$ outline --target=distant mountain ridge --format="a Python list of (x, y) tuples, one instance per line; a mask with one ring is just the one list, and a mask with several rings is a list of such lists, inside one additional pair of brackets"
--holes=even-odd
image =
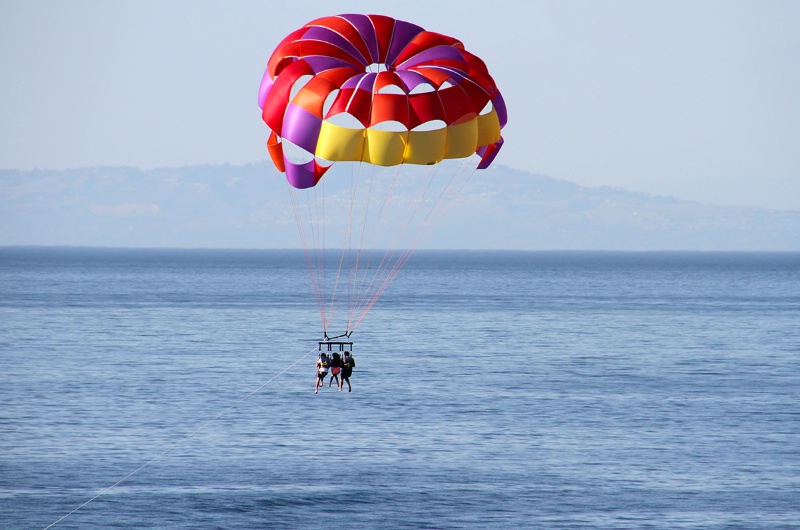
[[(212, 165), (144, 170), (128, 167), (96, 167), (64, 170), (0, 171), (0, 245), (44, 245), (199, 248), (298, 248), (300, 244), (283, 176), (267, 162), (242, 166)], [(800, 212), (711, 205), (608, 188), (586, 188), (570, 182), (500, 166), (476, 172), (422, 248), (457, 249), (588, 250), (763, 250), (800, 251)]]

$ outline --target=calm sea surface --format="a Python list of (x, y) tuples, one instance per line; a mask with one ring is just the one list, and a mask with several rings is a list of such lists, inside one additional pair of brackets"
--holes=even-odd
[(353, 335), (356, 368), (352, 394), (327, 387), (313, 394), (315, 352), (321, 329), (303, 256), (300, 252), (55, 249), (0, 249), (0, 528), (102, 528), (743, 528), (800, 528), (800, 254), (676, 253), (418, 253)]

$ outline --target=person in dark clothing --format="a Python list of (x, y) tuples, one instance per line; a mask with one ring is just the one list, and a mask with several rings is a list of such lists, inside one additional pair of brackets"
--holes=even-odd
[(347, 382), (349, 391), (350, 393), (352, 390), (351, 384), (349, 379), (355, 366), (355, 359), (351, 356), (349, 351), (344, 351), (344, 357), (342, 361), (342, 365), (340, 388), (340, 392), (343, 388), (344, 382)]

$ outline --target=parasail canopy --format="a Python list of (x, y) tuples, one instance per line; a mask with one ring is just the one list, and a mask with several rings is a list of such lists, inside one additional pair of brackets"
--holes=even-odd
[[(302, 189), (315, 186), (334, 161), (358, 161), (384, 166), (403, 164), (431, 165), (447, 159), (470, 157), (474, 152), (480, 156), (479, 169), (489, 167), (503, 142), (501, 131), (507, 120), (505, 103), (483, 61), (465, 49), (460, 40), (424, 29), (414, 24), (380, 15), (344, 14), (315, 19), (283, 39), (271, 56), (259, 90), (259, 104), (264, 122), (272, 129), (267, 145), (273, 161), (292, 186)], [(285, 148), (287, 143), (308, 156), (293, 160)]]

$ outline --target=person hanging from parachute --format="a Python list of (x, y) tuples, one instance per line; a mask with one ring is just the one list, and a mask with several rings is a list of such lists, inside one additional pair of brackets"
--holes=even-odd
[[(341, 344), (332, 339), (349, 337), (438, 220), (468, 179), (460, 167), (449, 176), (438, 170), (444, 161), (465, 159), (478, 155), (477, 169), (489, 168), (503, 144), (501, 132), (507, 121), (506, 105), (484, 62), (453, 37), (426, 30), (415, 24), (381, 15), (343, 14), (315, 19), (283, 38), (270, 57), (259, 90), (258, 101), (264, 123), (270, 128), (267, 148), (274, 165), (286, 178), (322, 324), (324, 344)], [(415, 193), (405, 193), (402, 186), (409, 173), (401, 167), (432, 167)], [(327, 178), (322, 177), (338, 162), (351, 165), (349, 186), (345, 175), (327, 185), (336, 190), (325, 192)], [(343, 334), (328, 338), (336, 313), (345, 313)], [(342, 221), (341, 235), (333, 237), (335, 221), (325, 214), (333, 209)], [(383, 200), (371, 195), (381, 186), (387, 190)], [(384, 254), (375, 256), (367, 250), (384, 246)], [(337, 254), (326, 250), (330, 240), (336, 241)], [(397, 170), (385, 178), (381, 168)], [(388, 232), (388, 245), (377, 239)], [(360, 220), (354, 214), (364, 212)]]
[(329, 369), (331, 365), (331, 360), (324, 351), (318, 357), (316, 364), (317, 368), (316, 377), (315, 390), (315, 394), (317, 393), (320, 386), (324, 386), (324, 380), (328, 373)]
[(342, 384), (339, 378), (339, 374), (342, 372), (343, 364), (342, 359), (338, 353), (334, 351), (331, 361), (331, 376), (329, 380), (329, 387), (331, 387), (334, 381), (335, 381), (340, 391), (342, 390)]
[(343, 389), (343, 384), (346, 382), (348, 385), (348, 391), (352, 393), (352, 387), (350, 382), (350, 378), (352, 375), (353, 369), (356, 367), (355, 360), (351, 355), (349, 351), (345, 351), (342, 362), (343, 366), (341, 375), (340, 390), (341, 392)]

